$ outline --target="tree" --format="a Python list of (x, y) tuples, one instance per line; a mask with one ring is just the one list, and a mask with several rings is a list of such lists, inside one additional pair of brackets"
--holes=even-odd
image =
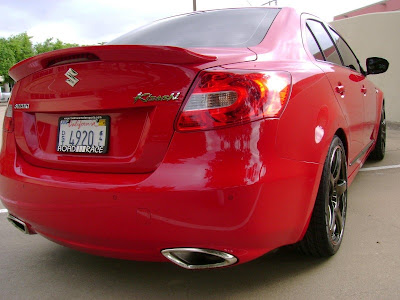
[(6, 83), (11, 83), (14, 81), (8, 76), (8, 71), (12, 66), (20, 61), (30, 57), (34, 55), (33, 48), (30, 35), (29, 37), (26, 32), (20, 34), (11, 36), (7, 39), (1, 38), (0, 41), (0, 73), (4, 78)]
[(17, 35), (14, 35), (8, 38), (9, 48), (13, 51), (16, 62), (18, 62), (30, 57), (34, 56), (33, 46), (31, 40), (32, 37), (28, 36), (29, 35), (25, 32)]
[(62, 42), (58, 38), (54, 43), (53, 38), (49, 38), (44, 41), (45, 42), (35, 44), (34, 46), (35, 54), (39, 54), (51, 51), (56, 50), (74, 47), (78, 47), (79, 45), (80, 44), (66, 43)]
[(6, 83), (13, 83), (12, 79), (8, 76), (8, 70), (15, 64), (23, 60), (38, 54), (55, 50), (73, 47), (78, 47), (80, 44), (69, 43), (65, 43), (58, 39), (54, 42), (52, 37), (47, 39), (44, 42), (33, 45), (31, 41), (31, 37), (25, 32), (17, 35), (13, 35), (6, 39), (4, 38), (0, 38), (0, 76), (3, 76)]
[(3, 38), (0, 38), (0, 75), (4, 77), (4, 81), (8, 83), (12, 82), (12, 80), (8, 74), (8, 70), (18, 61), (16, 61), (14, 53), (9, 44), (7, 40)]

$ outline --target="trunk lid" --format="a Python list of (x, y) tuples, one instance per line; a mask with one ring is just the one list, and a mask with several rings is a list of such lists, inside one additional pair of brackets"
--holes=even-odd
[[(12, 68), (9, 73), (16, 81), (14, 103), (15, 137), (18, 150), (25, 160), (36, 166), (64, 170), (92, 172), (129, 173), (144, 173), (154, 171), (163, 159), (174, 131), (174, 121), (182, 103), (197, 73), (202, 69), (224, 64), (253, 60), (257, 58), (248, 48), (228, 50), (222, 49), (187, 49), (163, 46), (110, 46), (81, 47), (50, 52), (25, 60)], [(60, 119), (65, 118), (80, 119), (83, 125), (85, 119), (99, 116), (107, 120), (108, 148), (106, 153), (67, 153), (57, 151), (60, 144), (59, 134), (66, 134), (67, 143), (77, 137), (77, 128), (65, 131), (59, 129)], [(96, 136), (95, 143), (100, 142)], [(85, 145), (86, 141), (80, 144)]]

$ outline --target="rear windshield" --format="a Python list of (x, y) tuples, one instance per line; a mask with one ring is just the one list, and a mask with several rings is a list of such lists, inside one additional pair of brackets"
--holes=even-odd
[(108, 45), (164, 45), (182, 47), (249, 47), (258, 45), (263, 39), (280, 9), (274, 8), (240, 8), (234, 9), (198, 12), (182, 15), (160, 20), (134, 30), (124, 35), (109, 42)]

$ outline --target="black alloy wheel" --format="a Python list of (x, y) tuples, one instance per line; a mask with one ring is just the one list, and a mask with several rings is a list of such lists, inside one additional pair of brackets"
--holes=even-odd
[(345, 156), (343, 148), (341, 145), (337, 145), (334, 149), (331, 157), (330, 166), (329, 195), (326, 212), (328, 228), (332, 244), (336, 245), (341, 242), (343, 235), (346, 214), (347, 200), (347, 180)]
[(370, 153), (369, 158), (376, 161), (379, 161), (383, 159), (385, 155), (386, 145), (386, 123), (385, 106), (383, 102), (382, 106), (381, 115), (377, 139), (374, 150)]
[(335, 254), (338, 250), (341, 244), (343, 237), (346, 219), (347, 205), (347, 163), (345, 150), (342, 142), (338, 136), (334, 136), (329, 149), (325, 162), (318, 192), (309, 226), (303, 240), (297, 244), (297, 248), (304, 254), (320, 257), (327, 257)]

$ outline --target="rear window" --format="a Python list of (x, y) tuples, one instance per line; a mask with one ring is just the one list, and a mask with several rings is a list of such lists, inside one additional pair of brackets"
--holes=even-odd
[(198, 12), (182, 15), (160, 20), (134, 30), (108, 43), (108, 45), (164, 45), (182, 47), (249, 47), (258, 45), (263, 39), (280, 10), (276, 8), (241, 8), (237, 9), (219, 10), (214, 11)]

